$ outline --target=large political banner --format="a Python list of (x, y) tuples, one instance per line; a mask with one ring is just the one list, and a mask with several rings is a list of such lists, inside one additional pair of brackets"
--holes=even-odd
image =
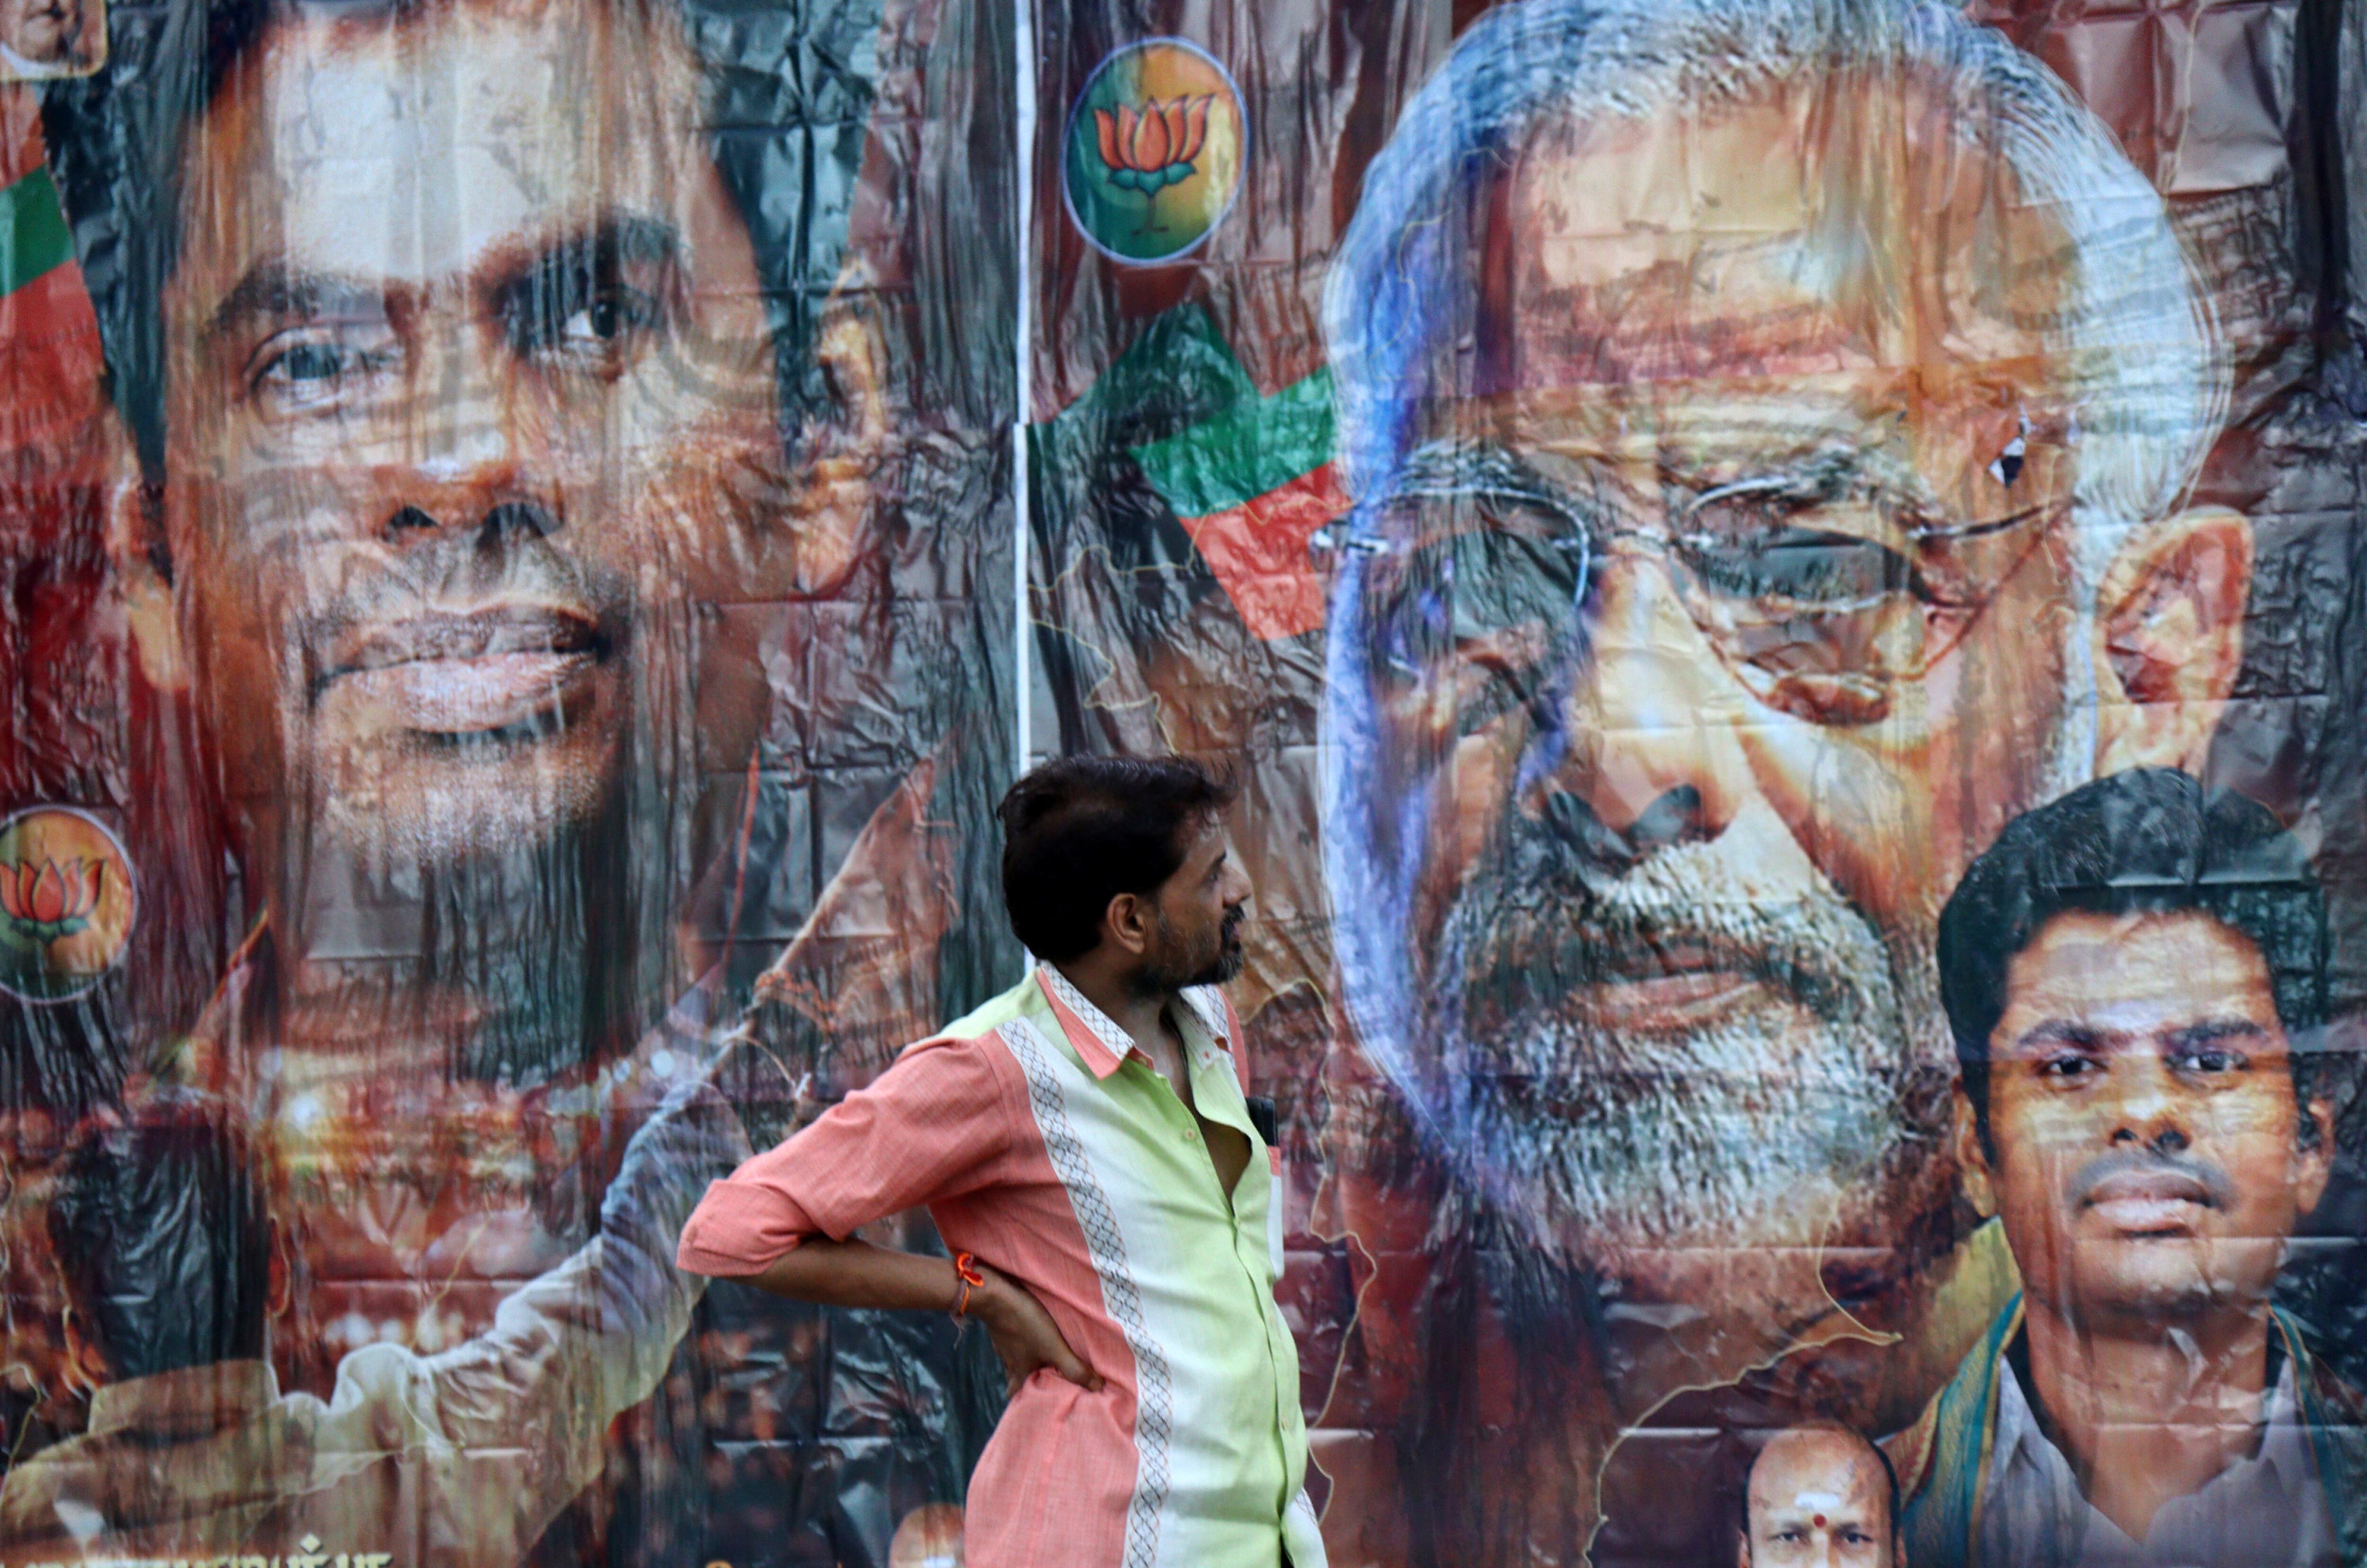
[(2358, 6), (1530, 0), (1495, 6), (1078, 4), (1042, 7), (1030, 380), (1031, 605), (1046, 669), (1040, 748), (1189, 751), (1227, 759), (1246, 785), (1235, 836), (1259, 892), (1240, 1006), (1292, 1159), (1290, 1311), (1334, 1564), (1897, 1562), (1859, 1507), (1874, 1437), (1896, 1475), (1906, 1562), (1933, 1565), (2367, 1562), (2359, 1410), (2360, 1143), (2348, 1015), (2361, 1005), (2361, 467), (2362, 18)]
[[(1027, 759), (1070, 752), (1189, 752), (1240, 781), (1229, 831), (1256, 889), (1235, 1001), (1285, 1163), (1288, 1317), (1329, 1559), (1353, 1565), (2367, 1563), (2367, 1131), (2357, 1080), (2367, 996), (2367, 16), (2356, 0), (0, 0), (0, 1562), (302, 1568), (483, 1564), (949, 1568), (1003, 1382), (984, 1336), (939, 1317), (802, 1307), (674, 1269), (675, 1237), (704, 1188), (1024, 972), (1001, 910), (992, 805)], [(940, 1248), (919, 1210), (874, 1228), (883, 1244)]]

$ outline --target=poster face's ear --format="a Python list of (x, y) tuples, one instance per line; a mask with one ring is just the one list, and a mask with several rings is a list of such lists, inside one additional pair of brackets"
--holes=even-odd
[(831, 395), (815, 433), (799, 502), (798, 582), (806, 591), (838, 579), (854, 562), (891, 446), (887, 386), (887, 347), (876, 301), (843, 281), (820, 326), (814, 351)]
[(108, 546), (114, 576), (143, 676), (159, 691), (181, 691), (188, 685), (188, 666), (175, 606), (173, 564), (164, 515), (164, 489), (144, 475), (133, 441), (119, 417), (111, 412), (103, 416), (107, 454), (105, 497)]
[(2253, 565), (2253, 534), (2248, 519), (2230, 509), (2196, 508), (2133, 534), (2108, 573), (2098, 600), (2099, 777), (2139, 767), (2171, 767), (2200, 774), (2223, 705), (2236, 680), (2242, 656), (2242, 628)]
[(2314, 1126), (2315, 1135), (2295, 1151), (2295, 1187), (2297, 1210), (2303, 1217), (2314, 1213), (2324, 1197), (2330, 1181), (2333, 1162), (2337, 1147), (2333, 1102), (2323, 1097), (2302, 1101), (2296, 1108), (2297, 1117)]
[(1977, 1119), (1970, 1098), (1960, 1083), (1952, 1094), (1954, 1151), (1966, 1199), (1983, 1219), (1995, 1218), (1998, 1210), (1987, 1152), (1979, 1136)]

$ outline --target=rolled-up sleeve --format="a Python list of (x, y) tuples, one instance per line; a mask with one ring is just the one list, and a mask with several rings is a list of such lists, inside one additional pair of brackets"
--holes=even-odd
[(703, 1276), (734, 1278), (760, 1272), (810, 1235), (841, 1240), (872, 1221), (931, 1201), (955, 1197), (991, 1184), (1014, 1142), (1017, 1071), (1003, 1072), (995, 1058), (1008, 1055), (991, 1035), (970, 1040), (931, 1040), (910, 1049), (869, 1087), (855, 1092), (776, 1148), (746, 1161), (726, 1179), (712, 1182), (682, 1232), (675, 1260), (682, 1269)]

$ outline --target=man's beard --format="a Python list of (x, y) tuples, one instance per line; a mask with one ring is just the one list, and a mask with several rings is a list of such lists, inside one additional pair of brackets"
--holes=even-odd
[[(300, 941), (315, 951), (320, 931), (357, 931), (385, 958), (387, 1026), (445, 1039), (451, 1077), (527, 1087), (582, 1072), (627, 1052), (684, 987), (677, 909), (705, 851), (687, 779), (661, 763), (697, 756), (689, 615), (645, 606), (630, 643), (637, 665), (611, 767), (571, 779), (570, 790), (511, 802), (516, 819), (492, 834), (481, 821), (444, 835), (419, 835), (402, 816), (359, 816), (316, 776), (304, 779), (306, 813), (281, 865), (280, 904), (299, 913)], [(456, 1031), (402, 1017), (407, 997), (466, 996), (474, 1017)]]
[[(1567, 1264), (1599, 1264), (1668, 1246), (1815, 1244), (1882, 1202), (1938, 1102), (1922, 1063), (1943, 1064), (1928, 931), (1883, 937), (1821, 877), (1809, 895), (1773, 904), (1712, 842), (1665, 848), (1619, 875), (1594, 865), (1554, 829), (1513, 811), (1448, 914), (1419, 1005), (1421, 1034), (1444, 1067), (1433, 1088), (1445, 1096), (1441, 1130), (1469, 1188), (1534, 1245)], [(1695, 1018), (1606, 1020), (1564, 1004), (1578, 988), (1683, 975), (1689, 958), (1715, 954)]]
[(1140, 994), (1159, 997), (1187, 987), (1226, 984), (1238, 976), (1245, 963), (1245, 951), (1238, 934), (1244, 914), (1239, 907), (1227, 911), (1211, 950), (1191, 951), (1162, 917), (1156, 918), (1155, 928), (1160, 937), (1160, 952), (1138, 971), (1134, 984)]

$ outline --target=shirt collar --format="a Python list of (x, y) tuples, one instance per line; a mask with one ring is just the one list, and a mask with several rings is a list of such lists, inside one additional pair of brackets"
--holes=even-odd
[(175, 1370), (104, 1385), (93, 1392), (86, 1431), (92, 1437), (134, 1428), (151, 1436), (196, 1436), (235, 1425), (276, 1403), (280, 1395), (270, 1366), (263, 1360), (241, 1359)]
[[(1049, 963), (1038, 965), (1036, 978), (1070, 1040), (1097, 1081), (1108, 1078), (1130, 1057), (1143, 1054), (1126, 1032)], [(1220, 1055), (1229, 1050), (1225, 1009), (1208, 987), (1192, 987), (1180, 992), (1190, 1016), (1175, 1019), (1180, 1028), (1195, 1022), (1205, 1030)]]
[[(2041, 1427), (2010, 1358), (2000, 1357), (1998, 1423), (1993, 1441), (1992, 1484), (2005, 1484), (2017, 1458), (2033, 1472), (2088, 1507), (2069, 1462)], [(2305, 1482), (2315, 1473), (2301, 1415), (2293, 1362), (2282, 1356), (2278, 1377), (2263, 1404), (2263, 1435), (2258, 1452), (2249, 1460), (2237, 1461), (2205, 1485), (2216, 1485), (2236, 1473), (2255, 1466), (2288, 1483)]]

